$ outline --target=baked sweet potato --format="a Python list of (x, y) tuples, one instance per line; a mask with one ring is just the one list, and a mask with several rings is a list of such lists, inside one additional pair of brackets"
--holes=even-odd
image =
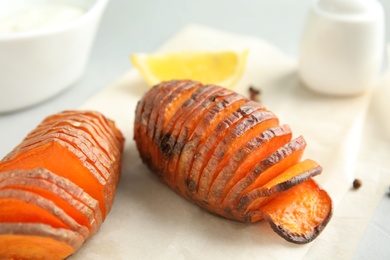
[[(19, 243), (19, 251), (17, 246), (13, 246), (15, 252), (6, 252), (0, 251), (0, 259), (10, 256), (16, 259), (30, 257), (40, 259), (62, 259), (77, 250), (82, 243), (97, 231), (111, 209), (120, 175), (121, 160), (124, 138), (113, 122), (97, 112), (89, 111), (65, 111), (48, 117), (26, 136), (24, 140), (0, 161), (0, 228), (3, 227), (0, 233), (0, 239), (4, 244)], [(41, 245), (33, 240), (41, 241)], [(58, 248), (58, 254), (54, 253)], [(7, 234), (7, 230), (12, 233)]]
[(255, 222), (265, 218), (280, 236), (293, 243), (308, 243), (318, 236), (332, 216), (332, 201), (328, 194), (317, 185), (311, 178), (323, 170), (315, 161), (308, 159), (300, 161), (306, 145), (302, 136), (292, 140), (292, 133), (287, 125), (279, 125), (279, 119), (264, 107), (232, 91), (212, 85), (203, 85), (197, 82), (185, 80), (163, 82), (155, 86), (147, 92), (138, 104), (135, 113), (134, 136), (140, 156), (145, 164), (160, 177), (162, 181), (183, 197), (209, 211), (230, 219), (247, 222)]

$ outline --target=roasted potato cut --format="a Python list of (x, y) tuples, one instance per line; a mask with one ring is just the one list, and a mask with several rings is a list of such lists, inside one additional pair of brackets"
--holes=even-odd
[(244, 118), (249, 116), (254, 113), (264, 114), (264, 110), (260, 107), (254, 107), (250, 109), (244, 109), (240, 108), (236, 111), (231, 114), (226, 118), (218, 124), (214, 131), (208, 136), (203, 145), (199, 147), (194, 156), (189, 168), (189, 175), (186, 183), (188, 192), (194, 194), (193, 196), (197, 196), (198, 188), (202, 173), (208, 162), (213, 154), (215, 148), (225, 136), (227, 131), (240, 123)]
[[(238, 221), (253, 222), (266, 218), (274, 225), (281, 226), (278, 233), (284, 238), (295, 243), (307, 243), (316, 237), (329, 220), (332, 210), (331, 200), (324, 190), (319, 191), (308, 184), (315, 175), (320, 174), (323, 168), (311, 159), (301, 160), (306, 144), (302, 136), (292, 139), (292, 132), (287, 125), (279, 125), (279, 118), (259, 104), (226, 89), (218, 90), (212, 85), (202, 85), (196, 82), (184, 81), (172, 81), (162, 83), (152, 88), (141, 100), (136, 109), (134, 139), (143, 162), (160, 177), (162, 181), (186, 199), (213, 213)], [(280, 213), (277, 209), (279, 202), (281, 210), (298, 205), (296, 201), (307, 198), (312, 201), (306, 203), (299, 201), (308, 209), (316, 200), (321, 202), (322, 206), (314, 208), (305, 219), (307, 223), (319, 216), (317, 223), (310, 223), (311, 227), (306, 230), (301, 227), (293, 228), (298, 218), (283, 226), (283, 221), (289, 221), (288, 214)], [(196, 85), (195, 89), (177, 93), (182, 89), (191, 84)], [(303, 189), (299, 196), (291, 191)], [(289, 195), (290, 199), (282, 199)], [(163, 101), (157, 102), (162, 97)]]
[(99, 202), (100, 209), (104, 218), (111, 208), (117, 184), (120, 176), (121, 154), (123, 147), (124, 138), (111, 120), (107, 119), (98, 113), (91, 111), (67, 111), (47, 117), (37, 128), (30, 132), (24, 140), (0, 162), (0, 172), (3, 171), (19, 169), (31, 169), (41, 167), (46, 168), (60, 176), (67, 178), (83, 189)]
[(0, 189), (0, 223), (40, 223), (49, 225), (55, 228), (63, 228), (71, 230), (78, 233), (83, 236), (84, 239), (88, 238), (89, 234), (88, 228), (79, 224), (71, 217), (51, 201), (42, 197), (42, 196), (36, 194), (28, 191), (12, 189)]
[(95, 225), (96, 222), (99, 227), (102, 222), (102, 214), (100, 210), (98, 201), (93, 198), (81, 188), (72, 182), (65, 178), (59, 176), (43, 168), (36, 168), (29, 170), (13, 170), (5, 172), (0, 172), (0, 185), (4, 182), (10, 179), (17, 178), (21, 178), (30, 180), (35, 181), (43, 182), (43, 184), (35, 185), (30, 184), (27, 182), (21, 182), (18, 184), (22, 187), (27, 187), (31, 186), (31, 192), (35, 192), (34, 186), (40, 186), (45, 185), (45, 187), (54, 187), (46, 192), (56, 193), (57, 189), (61, 191), (61, 193), (65, 192), (67, 193), (61, 196), (65, 196), (65, 200), (68, 200), (69, 196), (76, 202), (68, 202), (71, 204), (78, 202), (86, 206), (90, 210), (81, 210), (88, 214), (91, 210), (93, 214), (93, 220), (91, 225)]
[(226, 131), (224, 135), (220, 138), (209, 152), (201, 169), (201, 172), (199, 177), (197, 194), (194, 196), (205, 200), (208, 195), (209, 189), (218, 172), (228, 163), (233, 153), (241, 146), (246, 143), (254, 137), (269, 128), (278, 126), (279, 121), (274, 114), (268, 111), (261, 110), (255, 112), (247, 117), (245, 117)]
[(258, 188), (251, 191), (250, 195), (252, 199), (247, 207), (246, 213), (249, 217), (246, 221), (253, 222), (259, 221), (255, 217), (261, 217), (261, 215), (251, 214), (251, 212), (254, 212), (263, 205), (269, 201), (269, 198), (273, 198), (279, 194), (279, 193), (289, 189), (321, 173), (323, 168), (317, 164), (314, 160), (307, 159), (294, 165), (287, 169), (275, 178), (266, 184)]
[(35, 194), (39, 195), (41, 197), (51, 201), (79, 224), (88, 228), (90, 235), (96, 232), (98, 225), (97, 221), (95, 219), (94, 213), (91, 209), (81, 202), (75, 199), (65, 190), (43, 179), (31, 178), (26, 177), (14, 176), (0, 181), (0, 190), (8, 189), (28, 191)]
[(31, 259), (54, 260), (61, 260), (66, 258), (79, 249), (84, 242), (84, 238), (79, 234), (68, 229), (54, 228), (48, 225), (43, 224), (25, 223), (0, 223), (0, 259)]
[(289, 126), (285, 125), (267, 129), (259, 135), (244, 143), (231, 157), (231, 158), (224, 168), (218, 173), (208, 192), (208, 197), (215, 203), (220, 204), (225, 196), (224, 190), (229, 190), (240, 180), (244, 177), (244, 175), (252, 170), (258, 162), (263, 160), (269, 156), (281, 147), (288, 143), (292, 139), (292, 134)]
[(190, 172), (194, 160), (197, 156), (200, 147), (202, 147), (209, 137), (215, 130), (219, 124), (231, 114), (232, 114), (242, 106), (247, 103), (247, 99), (239, 95), (229, 95), (224, 99), (217, 102), (201, 119), (185, 143), (180, 154), (176, 172), (177, 177), (175, 188), (184, 196), (188, 193), (187, 186), (189, 186)]
[(99, 126), (99, 120), (85, 116), (82, 117), (72, 116), (65, 117), (65, 114), (61, 117), (57, 117), (57, 120), (52, 119), (52, 120), (42, 122), (37, 128), (25, 138), (28, 139), (36, 137), (50, 131), (56, 131), (57, 128), (62, 127), (68, 127), (73, 129), (77, 129), (77, 133), (88, 133), (90, 137), (89, 140), (91, 141), (95, 141), (102, 150), (113, 160), (120, 154), (121, 149), (121, 145), (117, 143), (116, 138), (109, 133), (101, 126)]
[(58, 142), (65, 146), (75, 154), (80, 160), (88, 163), (88, 167), (101, 176), (105, 181), (109, 181), (110, 175), (107, 168), (101, 163), (99, 158), (92, 152), (92, 147), (88, 147), (80, 141), (82, 137), (77, 138), (66, 134), (57, 132), (53, 132), (46, 135), (41, 136), (38, 138), (30, 139), (25, 141), (23, 146), (20, 148), (19, 152), (22, 153), (40, 146), (50, 142)]
[(332, 202), (330, 197), (324, 190), (320, 188), (314, 180), (310, 179), (284, 192), (260, 208), (259, 211), (270, 224), (273, 230), (288, 241), (299, 244), (304, 244), (309, 242), (316, 238), (325, 227), (332, 215)]
[[(258, 184), (258, 186), (265, 184), (267, 180), (272, 179), (268, 176), (276, 176), (293, 165), (299, 162), (306, 147), (306, 143), (302, 136), (300, 136), (292, 140), (277, 150), (266, 158), (260, 161), (250, 170), (246, 172), (244, 177), (243, 177), (230, 188), (231, 185), (226, 185), (222, 201), (222, 206), (226, 212), (232, 212), (233, 208), (239, 210), (243, 208), (244, 204), (247, 199), (243, 199), (239, 205), (239, 203), (241, 198), (249, 191), (256, 186), (254, 185), (250, 188), (251, 185), (257, 181), (263, 184)], [(267, 179), (264, 182), (263, 179)]]
[[(169, 95), (164, 96), (160, 101), (159, 99), (160, 104), (158, 108), (154, 107), (151, 116), (149, 120), (148, 131), (148, 136), (151, 141), (151, 150), (152, 152), (151, 157), (157, 159), (158, 157), (160, 147), (158, 145), (161, 133), (166, 126), (167, 122), (173, 117), (175, 112), (183, 105), (184, 101), (191, 97), (191, 96), (199, 87), (200, 83), (189, 82), (179, 87)], [(162, 172), (159, 168), (159, 164), (153, 165), (157, 171)], [(153, 116), (156, 115), (156, 117)]]
[[(170, 133), (165, 134), (161, 141), (160, 146), (161, 148), (165, 148), (162, 153), (165, 158), (162, 161), (163, 171), (168, 174), (168, 178), (163, 178), (169, 181), (176, 182), (176, 171), (177, 165), (182, 149), (187, 141), (188, 137), (191, 136), (196, 126), (205, 113), (206, 113), (211, 109), (213, 104), (221, 99), (226, 98), (227, 91), (223, 92), (218, 92), (202, 103), (201, 104), (201, 100), (197, 101), (202, 105), (194, 109), (190, 115), (183, 124), (177, 123), (174, 130), (171, 135)], [(169, 178), (170, 175), (173, 178)]]
[(45, 168), (63, 177), (68, 179), (84, 189), (89, 194), (98, 201), (104, 219), (106, 215), (106, 206), (109, 202), (109, 197), (104, 194), (112, 194), (113, 192), (104, 191), (104, 189), (112, 189), (112, 187), (108, 187), (105, 180), (96, 171), (95, 173), (91, 172), (88, 165), (88, 169), (85, 162), (80, 161), (78, 157), (71, 151), (58, 142), (53, 141), (44, 144), (40, 146), (18, 154), (14, 157), (0, 163), (0, 172), (18, 169), (31, 169), (40, 167)]

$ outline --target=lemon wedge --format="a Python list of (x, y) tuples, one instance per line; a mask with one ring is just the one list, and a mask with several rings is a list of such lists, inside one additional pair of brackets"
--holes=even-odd
[(139, 53), (131, 55), (131, 60), (133, 64), (140, 72), (148, 84), (152, 86), (161, 82), (174, 79), (188, 79), (198, 81), (204, 84), (215, 84), (228, 88), (232, 88), (238, 81), (241, 77), (245, 68), (248, 50), (245, 50), (241, 52), (229, 50), (227, 51), (193, 51), (175, 52), (159, 54), (151, 54)]

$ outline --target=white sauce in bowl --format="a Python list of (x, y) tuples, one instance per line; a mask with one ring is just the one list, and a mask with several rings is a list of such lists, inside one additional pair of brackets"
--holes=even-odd
[(0, 34), (21, 32), (38, 30), (39, 29), (49, 28), (61, 25), (78, 18), (83, 15), (85, 11), (82, 8), (74, 6), (61, 4), (47, 4), (23, 9), (0, 18)]

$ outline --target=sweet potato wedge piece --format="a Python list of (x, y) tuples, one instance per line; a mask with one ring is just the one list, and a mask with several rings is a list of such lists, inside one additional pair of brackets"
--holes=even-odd
[(332, 201), (328, 194), (316, 184), (314, 180), (310, 179), (284, 192), (263, 206), (258, 210), (269, 223), (276, 233), (288, 241), (299, 244), (304, 244), (309, 242), (316, 238), (325, 227), (332, 215)]
[(84, 237), (84, 239), (88, 238), (89, 234), (88, 228), (79, 224), (72, 218), (50, 200), (46, 199), (39, 195), (28, 191), (12, 189), (2, 189), (0, 192), (0, 223), (8, 222), (9, 223), (41, 223), (49, 225), (56, 228), (65, 228), (77, 232)]
[(94, 212), (88, 207), (84, 204), (79, 201), (74, 199), (67, 191), (43, 179), (37, 179), (25, 177), (15, 176), (10, 178), (0, 181), (0, 190), (7, 189), (19, 190), (28, 191), (38, 195), (43, 198), (47, 199), (51, 201), (60, 208), (68, 215), (81, 225), (87, 227), (90, 235), (96, 232), (98, 225), (94, 217)]
[(80, 248), (84, 241), (83, 237), (76, 232), (66, 229), (54, 228), (48, 225), (43, 224), (23, 223), (0, 223), (0, 259), (31, 259), (54, 260), (60, 260), (64, 259), (72, 254)]
[[(314, 176), (321, 172), (321, 167), (315, 162), (311, 160), (300, 161), (306, 144), (302, 136), (291, 140), (292, 134), (287, 125), (279, 126), (278, 118), (259, 104), (244, 98), (233, 92), (223, 97), (213, 104), (207, 98), (214, 87), (207, 85), (198, 86), (196, 91), (189, 95), (172, 95), (178, 88), (189, 81), (173, 81), (162, 86), (158, 85), (149, 92), (171, 93), (172, 97), (166, 96), (162, 110), (160, 103), (152, 104), (142, 98), (142, 109), (137, 107), (135, 123), (135, 139), (141, 157), (150, 169), (160, 176), (161, 180), (186, 199), (213, 213), (238, 221), (254, 222), (266, 218), (277, 225), (283, 225), (284, 217), (288, 219), (288, 215), (279, 214), (276, 209), (279, 202), (281, 210), (288, 208), (288, 202), (298, 205), (295, 200), (309, 198), (310, 202), (301, 202), (307, 209), (315, 202), (322, 192), (305, 185)], [(309, 222), (319, 216), (318, 221), (305, 231), (300, 226), (294, 231), (291, 227), (297, 220), (293, 220), (280, 228), (284, 232), (278, 232), (281, 236), (292, 242), (306, 243), (318, 235), (318, 227), (323, 228), (329, 220), (332, 210), (331, 200), (328, 195), (329, 200), (321, 199), (323, 203), (321, 207), (314, 208), (305, 221)], [(148, 122), (155, 122), (154, 129), (156, 133), (150, 136), (146, 135), (150, 129), (140, 121), (154, 110), (158, 111), (157, 119)], [(293, 190), (303, 189), (299, 196), (294, 195)], [(281, 198), (291, 196), (290, 200)], [(169, 87), (176, 90), (170, 92)], [(175, 105), (169, 104), (174, 100)], [(145, 144), (152, 145), (146, 148)], [(148, 92), (145, 96), (152, 95)], [(170, 110), (164, 109), (170, 106)]]
[[(72, 200), (77, 201), (81, 203), (90, 209), (93, 213), (93, 217), (94, 219), (92, 225), (96, 223), (99, 227), (102, 222), (102, 214), (99, 207), (99, 203), (81, 188), (72, 182), (65, 178), (59, 176), (43, 168), (35, 168), (37, 169), (25, 170), (14, 170), (5, 172), (1, 172), (0, 177), (0, 184), (1, 186), (3, 181), (7, 181), (9, 179), (18, 178), (22, 178), (39, 181), (44, 181), (50, 185), (56, 185), (56, 190), (60, 189), (65, 192), (70, 196), (72, 197)], [(24, 183), (18, 183), (22, 185), (27, 185)]]

